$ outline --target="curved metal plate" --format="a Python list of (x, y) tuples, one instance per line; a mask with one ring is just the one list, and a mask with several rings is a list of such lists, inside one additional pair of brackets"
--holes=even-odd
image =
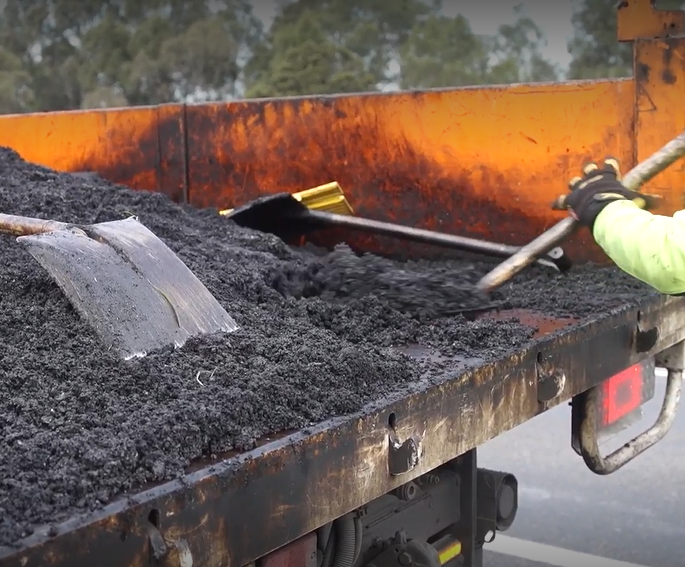
[(107, 347), (114, 349), (127, 360), (170, 345), (181, 347), (190, 337), (218, 332), (231, 332), (237, 329), (237, 324), (186, 265), (155, 235), (134, 218), (88, 226), (89, 235), (77, 228), (18, 238), (31, 254), (52, 276), (82, 317), (91, 325)]

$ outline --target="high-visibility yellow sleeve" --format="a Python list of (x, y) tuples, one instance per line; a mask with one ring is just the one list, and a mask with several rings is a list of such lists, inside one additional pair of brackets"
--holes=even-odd
[(598, 216), (593, 227), (593, 234), (596, 241), (617, 266), (627, 273), (651, 286), (663, 294), (674, 295), (685, 293), (685, 211), (679, 211), (672, 217), (656, 215), (641, 209), (631, 201), (616, 201), (605, 207)]

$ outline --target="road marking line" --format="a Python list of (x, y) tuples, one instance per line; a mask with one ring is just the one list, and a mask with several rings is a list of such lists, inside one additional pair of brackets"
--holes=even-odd
[(596, 567), (648, 567), (645, 566), (565, 549), (502, 535), (498, 533), (493, 542), (484, 545), (484, 549), (490, 551), (532, 561), (548, 564), (555, 567), (577, 567), (581, 565)]

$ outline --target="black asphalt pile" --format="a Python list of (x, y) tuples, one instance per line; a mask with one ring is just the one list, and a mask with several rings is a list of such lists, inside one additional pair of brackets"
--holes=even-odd
[[(13, 152), (0, 148), (0, 212), (91, 224), (136, 215), (185, 261), (242, 327), (234, 334), (193, 341), (178, 351), (157, 353), (125, 363), (105, 352), (46, 273), (11, 236), (0, 236), (0, 546), (30, 534), (33, 526), (60, 521), (75, 513), (90, 511), (148, 483), (178, 477), (191, 461), (231, 450), (250, 450), (258, 438), (362, 409), (365, 404), (406, 388), (432, 369), (394, 349), (417, 343), (449, 354), (488, 360), (528, 343), (534, 330), (515, 321), (480, 320), (472, 323), (454, 312), (479, 306), (480, 300), (471, 294), (471, 285), (487, 270), (485, 265), (455, 261), (398, 263), (371, 256), (357, 257), (343, 245), (331, 253), (292, 249), (273, 236), (240, 229), (214, 211), (199, 211), (175, 205), (158, 194), (136, 192), (96, 179), (60, 174), (24, 162)], [(499, 299), (511, 307), (529, 307), (558, 314), (591, 315), (619, 302), (635, 301), (644, 292), (641, 286), (612, 270), (580, 271), (562, 279), (535, 269), (504, 289)]]

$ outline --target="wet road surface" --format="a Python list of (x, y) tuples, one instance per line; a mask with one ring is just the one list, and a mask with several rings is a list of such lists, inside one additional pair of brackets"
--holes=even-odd
[[(685, 567), (685, 411), (681, 410), (672, 429), (661, 442), (615, 473), (604, 477), (593, 474), (570, 446), (570, 407), (563, 405), (486, 444), (479, 451), (479, 466), (513, 473), (519, 481), (519, 511), (512, 528), (499, 534), (495, 541), (485, 548), (485, 567), (543, 567), (553, 565), (559, 567)], [(656, 396), (646, 407), (643, 421), (614, 440), (602, 451), (605, 455), (654, 423), (663, 397), (663, 379), (659, 377)]]

